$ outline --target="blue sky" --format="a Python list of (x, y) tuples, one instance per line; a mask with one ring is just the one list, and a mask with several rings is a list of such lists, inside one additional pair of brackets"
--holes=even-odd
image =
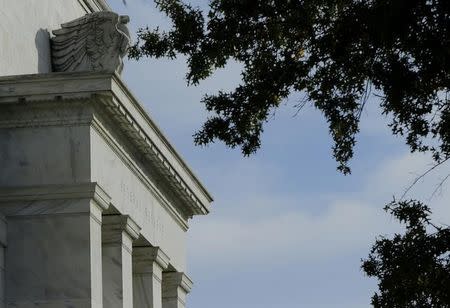
[[(352, 175), (344, 176), (338, 173), (331, 155), (331, 141), (322, 115), (308, 105), (296, 116), (295, 104), (301, 97), (295, 94), (278, 110), (271, 121), (265, 127), (261, 151), (249, 158), (243, 158), (238, 150), (231, 150), (218, 143), (206, 148), (194, 147), (192, 135), (208, 116), (199, 102), (203, 94), (234, 88), (239, 81), (239, 64), (233, 63), (196, 87), (187, 87), (184, 78), (187, 69), (183, 58), (174, 61), (145, 59), (138, 62), (130, 61), (126, 63), (123, 78), (164, 132), (213, 195), (215, 199), (210, 216), (193, 218), (189, 232), (189, 274), (196, 283), (188, 300), (188, 307), (194, 308), (264, 308), (297, 307), (322, 308), (326, 307), (359, 308), (369, 307), (370, 297), (376, 287), (376, 282), (364, 276), (360, 269), (360, 259), (366, 257), (375, 237), (380, 234), (390, 234), (399, 229), (399, 225), (381, 210), (384, 204), (391, 200), (393, 195), (400, 195), (416, 176), (430, 166), (431, 161), (424, 155), (410, 155), (401, 138), (392, 137), (386, 125), (387, 119), (381, 116), (375, 100), (370, 100), (364, 115), (354, 159), (351, 163)], [(152, 0), (127, 0), (127, 7), (119, 0), (109, 0), (114, 11), (131, 16), (130, 28), (134, 33), (138, 26), (167, 26), (168, 20), (157, 11)], [(450, 223), (450, 195), (447, 187), (430, 199), (435, 186), (447, 171), (442, 168), (416, 185), (409, 196), (418, 196), (431, 205), (437, 222)], [(195, 5), (204, 5), (207, 1), (190, 1)]]

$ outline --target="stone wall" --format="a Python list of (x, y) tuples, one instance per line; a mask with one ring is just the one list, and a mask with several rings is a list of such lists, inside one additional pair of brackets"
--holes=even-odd
[[(51, 72), (49, 33), (60, 25), (91, 12), (109, 9), (105, 0), (0, 0), (0, 150), (0, 308), (61, 307), (86, 308), (184, 308), (192, 282), (186, 274), (186, 235), (189, 219), (196, 215), (208, 215), (212, 198), (118, 75), (112, 71)], [(102, 13), (89, 16), (112, 15)]]
[(45, 73), (49, 72), (51, 68), (50, 59), (49, 33), (53, 30), (58, 29), (61, 23), (69, 21), (101, 8), (95, 1), (81, 0), (0, 0), (0, 76), (24, 74)]

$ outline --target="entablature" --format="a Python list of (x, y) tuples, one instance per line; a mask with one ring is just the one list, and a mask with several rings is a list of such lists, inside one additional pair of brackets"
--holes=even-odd
[(210, 203), (214, 200), (168, 141), (161, 131), (121, 80), (116, 74), (96, 73), (54, 73), (0, 77), (0, 104), (19, 104), (26, 102), (31, 104), (49, 102), (86, 102), (93, 103), (105, 113), (114, 122), (124, 135), (128, 136), (130, 141), (146, 160), (162, 174), (167, 185), (173, 193), (182, 201), (175, 205), (185, 216), (201, 215), (208, 214)]

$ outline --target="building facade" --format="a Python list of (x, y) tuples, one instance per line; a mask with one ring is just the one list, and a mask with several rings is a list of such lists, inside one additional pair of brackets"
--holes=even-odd
[(123, 82), (118, 72), (105, 70), (53, 72), (52, 61), (51, 33), (66, 23), (89, 14), (110, 11), (105, 0), (0, 0), (0, 153), (0, 307), (28, 308), (35, 307), (173, 308), (184, 307), (192, 282), (186, 273), (186, 236), (191, 216), (208, 214), (212, 198)]

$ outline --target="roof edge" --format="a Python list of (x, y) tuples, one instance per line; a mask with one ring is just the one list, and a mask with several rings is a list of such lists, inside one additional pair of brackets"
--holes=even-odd
[(130, 97), (135, 104), (135, 106), (141, 113), (144, 117), (150, 124), (169, 151), (183, 168), (186, 172), (192, 179), (194, 183), (202, 192), (206, 196), (210, 202), (214, 201), (214, 200), (210, 193), (203, 185), (194, 172), (187, 164), (184, 160), (179, 154), (174, 147), (168, 140), (165, 136), (162, 131), (142, 105), (133, 95), (121, 78), (116, 74), (114, 74), (113, 78), (121, 86), (123, 91)]
[(53, 100), (57, 97), (62, 98), (88, 98), (97, 97), (96, 101), (106, 105), (114, 117), (121, 122), (126, 123), (126, 131), (132, 138), (133, 142), (147, 158), (158, 166), (174, 189), (179, 192), (184, 204), (185, 212), (189, 217), (208, 214), (210, 210), (210, 204), (213, 200), (210, 194), (176, 151), (143, 107), (129, 90), (118, 75), (109, 73), (95, 73), (91, 72), (69, 73), (58, 73), (6, 76), (0, 77), (0, 104), (5, 103), (17, 102), (23, 100), (32, 101)]

